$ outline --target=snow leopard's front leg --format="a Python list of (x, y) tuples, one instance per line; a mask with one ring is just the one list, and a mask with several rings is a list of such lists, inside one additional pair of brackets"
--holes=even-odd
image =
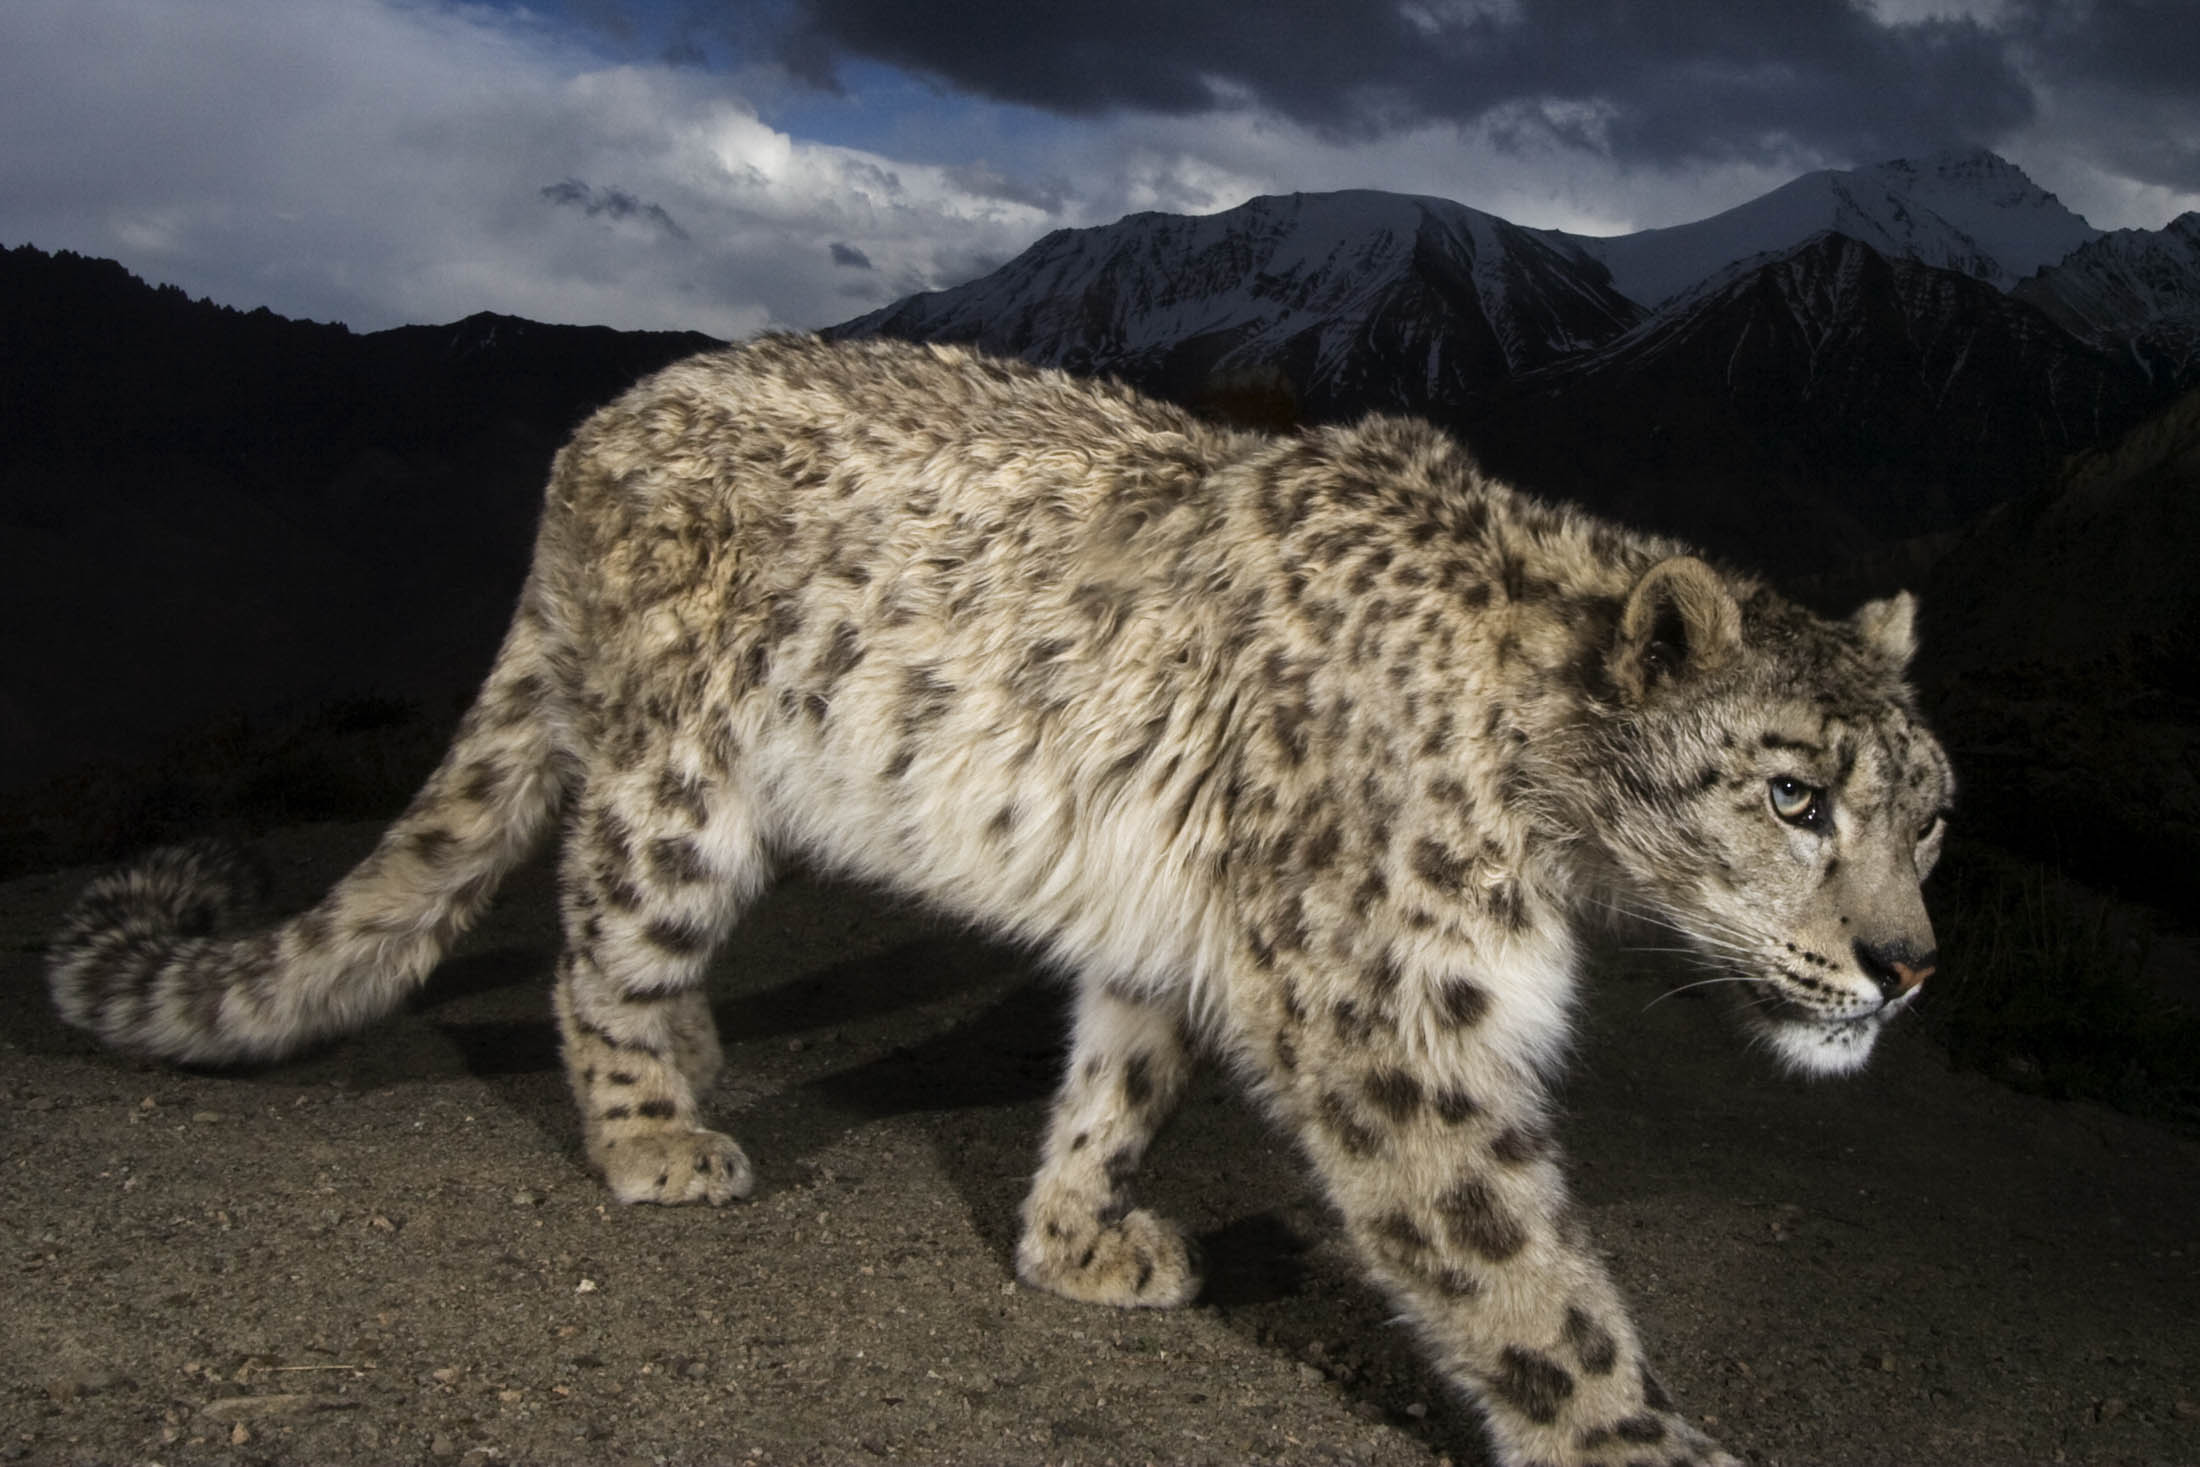
[(1190, 1302), (1201, 1284), (1193, 1251), (1177, 1225), (1131, 1203), (1129, 1183), (1150, 1141), (1172, 1108), (1191, 1070), (1184, 998), (1089, 983), (1080, 991), (1068, 1070), (1053, 1109), (1042, 1162), (1023, 1210), (1024, 1229), (1015, 1260), (1024, 1283), (1077, 1300), (1121, 1306), (1170, 1307)]
[(1500, 1464), (1605, 1467), (1648, 1460), (1677, 1467), (1740, 1467), (1676, 1410), (1656, 1381), (1622, 1300), (1570, 1211), (1540, 1085), (1513, 1057), (1477, 1043), (1474, 1028), (1493, 1021), (1491, 992), (1461, 977), (1422, 1002), (1394, 993), (1388, 1007), (1365, 994), (1329, 999), (1296, 998), (1276, 1010), (1252, 1049), (1270, 1062), (1269, 1081), (1321, 1174), (1366, 1269), (1413, 1323), (1436, 1363), (1483, 1411)]

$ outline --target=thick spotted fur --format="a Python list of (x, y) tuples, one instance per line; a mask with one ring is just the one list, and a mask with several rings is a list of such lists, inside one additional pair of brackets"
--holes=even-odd
[(1016, 1271), (1029, 1284), (1108, 1305), (1180, 1305), (1199, 1289), (1188, 1240), (1132, 1195), (1140, 1160), (1201, 1052), (1221, 1057), (1301, 1141), (1372, 1275), (1485, 1416), (1501, 1463), (1729, 1462), (1659, 1390), (1628, 1312), (1570, 1213), (1546, 1097), (1565, 1046), (1583, 922), (1616, 907), (1679, 931), (1788, 1065), (1828, 1073), (1858, 1065), (1934, 963), (1918, 882), (1934, 862), (1951, 778), (1903, 680), (1914, 614), (1906, 596), (1827, 622), (1673, 545), (1535, 501), (1485, 477), (1455, 441), (1421, 423), (1383, 418), (1281, 438), (1226, 431), (1118, 388), (944, 348), (771, 337), (669, 368), (588, 420), (554, 464), (531, 575), (505, 646), (443, 764), (366, 861), (302, 916), (229, 937), (242, 868), (208, 847), (169, 852), (92, 887), (53, 951), (51, 981), (62, 1014), (118, 1046), (197, 1063), (269, 1059), (374, 1019), (412, 990), (553, 819), (564, 824), (557, 1018), (589, 1157), (621, 1200), (722, 1203), (750, 1188), (749, 1160), (701, 1111), (721, 1058), (702, 986), (711, 957), (784, 855), (882, 883), (1037, 947), (1080, 976), (1072, 1052), (1025, 1213)]

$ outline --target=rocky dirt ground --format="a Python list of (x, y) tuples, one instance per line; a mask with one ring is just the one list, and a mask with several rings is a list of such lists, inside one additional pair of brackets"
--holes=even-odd
[[(1062, 994), (1019, 958), (846, 889), (792, 880), (746, 921), (714, 989), (731, 1063), (714, 1108), (759, 1162), (758, 1196), (725, 1211), (620, 1209), (585, 1172), (555, 1058), (545, 983), (554, 935), (546, 880), (521, 879), (411, 1012), (307, 1059), (246, 1076), (180, 1072), (113, 1057), (57, 1025), (44, 1003), (40, 947), (85, 872), (0, 886), (0, 1264), (0, 1459), (44, 1463), (1455, 1463), (1483, 1461), (1473, 1415), (1445, 1394), (1354, 1274), (1337, 1230), (1283, 1138), (1216, 1080), (1197, 1090), (1155, 1154), (1145, 1195), (1202, 1236), (1213, 1276), (1196, 1307), (1166, 1314), (1107, 1313), (1025, 1291), (1010, 1278), (1015, 1215), (1057, 1056)], [(1615, 973), (1592, 991), (1565, 1126), (1584, 1207), (1681, 1402), (1756, 1464), (2200, 1464), (2200, 1143), (2098, 1108), (2027, 1098), (1950, 1069), (1916, 1030), (1896, 1034), (1868, 1074), (1841, 1084), (1791, 1084), (1738, 1044), (1712, 1006)], [(372, 827), (317, 827), (269, 843), (288, 894), (303, 901), (368, 846)]]

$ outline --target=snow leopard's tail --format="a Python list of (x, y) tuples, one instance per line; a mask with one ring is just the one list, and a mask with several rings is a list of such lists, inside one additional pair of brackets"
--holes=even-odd
[(252, 862), (212, 841), (168, 848), (90, 884), (49, 950), (48, 983), (61, 1017), (117, 1048), (183, 1062), (232, 1063), (274, 1059), (387, 1014), (424, 980), (450, 945), (483, 910), (500, 879), (527, 854), (564, 798), (566, 762), (558, 748), (564, 700), (531, 584), (498, 659), (439, 767), (370, 854), (309, 911), (267, 929), (229, 935), (255, 896)]

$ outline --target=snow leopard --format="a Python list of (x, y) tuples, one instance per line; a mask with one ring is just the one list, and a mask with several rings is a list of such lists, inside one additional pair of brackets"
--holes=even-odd
[(197, 1064), (270, 1061), (383, 1016), (410, 994), (554, 821), (562, 830), (555, 1016), (588, 1160), (622, 1202), (721, 1204), (751, 1191), (751, 1160), (703, 1111), (722, 1058), (705, 987), (711, 960), (778, 865), (795, 859), (887, 888), (1030, 947), (1073, 979), (1071, 1047), (1013, 1257), (1026, 1285), (1106, 1306), (1182, 1306), (1200, 1289), (1195, 1248), (1133, 1194), (1143, 1154), (1200, 1060), (1220, 1061), (1298, 1143), (1368, 1275), (1480, 1414), (1501, 1464), (1734, 1463), (1676, 1408), (1569, 1200), (1552, 1114), (1590, 924), (1619, 909), (1678, 931), (1739, 1000), (1741, 1018), (1787, 1067), (1824, 1075), (1854, 1070), (1937, 964), (1920, 888), (1942, 845), (1952, 773), (1905, 680), (1917, 609), (1907, 592), (1828, 620), (1670, 540), (1632, 532), (1493, 480), (1453, 435), (1398, 415), (1269, 435), (1220, 426), (1126, 388), (946, 346), (772, 335), (670, 366), (590, 417), (554, 459), (529, 575), (501, 651), (440, 765), (368, 857), (304, 913), (240, 929), (240, 861), (205, 845), (170, 849), (91, 885), (51, 951), (50, 986), (62, 1016), (119, 1048)]

